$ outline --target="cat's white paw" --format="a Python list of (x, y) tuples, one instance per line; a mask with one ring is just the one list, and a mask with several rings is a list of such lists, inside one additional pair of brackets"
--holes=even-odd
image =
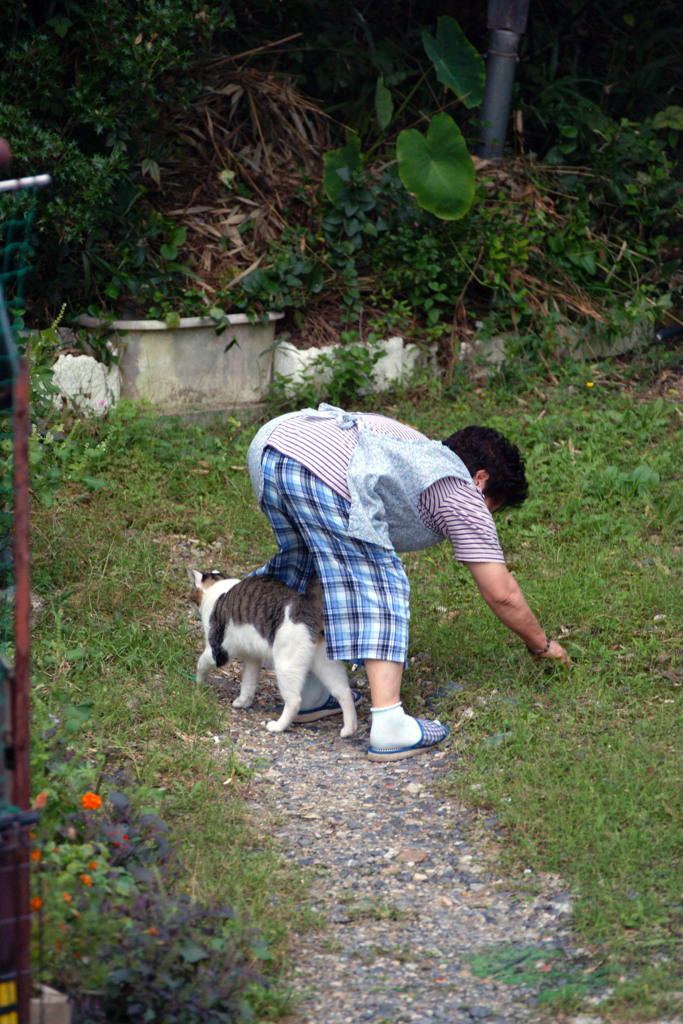
[(246, 708), (250, 706), (253, 702), (253, 697), (243, 697), (239, 696), (232, 702), (232, 706), (236, 708)]
[(275, 721), (271, 720), (266, 723), (266, 728), (271, 732), (278, 733), (284, 731), (284, 727), (279, 724), (279, 721)]
[(355, 726), (343, 727), (340, 732), (340, 738), (347, 738), (354, 735), (357, 731), (357, 727)]

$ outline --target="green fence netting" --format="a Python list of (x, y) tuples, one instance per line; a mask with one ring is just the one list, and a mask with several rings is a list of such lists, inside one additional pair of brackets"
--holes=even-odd
[(51, 183), (48, 175), (35, 178), (0, 182), (0, 1024), (28, 1024), (30, 987), (29, 830), (38, 817), (29, 807), (29, 756), (28, 655), (29, 642), (28, 431), (28, 377), (19, 342), (24, 279), (31, 268), (31, 240), (36, 188)]
[(2, 726), (0, 734), (0, 823), (5, 815), (14, 811), (12, 784), (14, 764), (12, 734), (12, 700), (11, 685), (15, 635), (14, 513), (15, 509), (14, 456), (14, 392), (20, 369), (20, 357), (17, 324), (21, 314), (23, 281), (30, 268), (30, 233), (33, 216), (32, 204), (22, 214), (10, 215), (11, 206), (16, 206), (16, 195), (11, 193), (0, 196), (0, 336), (0, 722)]

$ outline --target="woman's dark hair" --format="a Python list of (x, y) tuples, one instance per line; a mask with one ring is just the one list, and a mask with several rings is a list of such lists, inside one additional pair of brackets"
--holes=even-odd
[(518, 507), (522, 505), (528, 495), (528, 485), (525, 475), (525, 464), (517, 447), (495, 429), (473, 425), (457, 431), (444, 440), (443, 444), (460, 457), (473, 477), (479, 469), (488, 471), (489, 477), (483, 493), (504, 506)]

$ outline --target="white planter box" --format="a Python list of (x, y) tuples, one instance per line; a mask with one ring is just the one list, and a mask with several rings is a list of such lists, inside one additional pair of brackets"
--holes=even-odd
[(228, 316), (229, 326), (218, 335), (213, 320), (197, 318), (182, 318), (177, 326), (171, 328), (163, 321), (100, 320), (85, 315), (78, 318), (79, 325), (92, 329), (104, 330), (112, 335), (112, 341), (120, 351), (121, 396), (139, 400), (144, 399), (162, 411), (170, 413), (231, 410), (237, 406), (259, 403), (265, 396), (272, 374), (275, 323), (283, 314), (270, 313), (267, 323), (251, 323), (245, 314), (235, 314)]
[[(567, 324), (558, 324), (555, 333), (556, 340), (554, 358), (559, 362), (571, 359), (578, 361), (589, 361), (614, 357), (647, 345), (651, 337), (653, 329), (651, 324), (644, 320), (635, 323), (623, 336), (607, 340), (595, 330), (581, 329)], [(520, 344), (518, 340), (504, 335), (493, 335), (480, 339), (475, 332), (470, 341), (461, 342), (459, 349), (459, 361), (465, 364), (472, 379), (484, 379), (500, 370), (509, 358), (507, 347), (509, 342), (514, 352), (514, 345)], [(481, 321), (476, 323), (477, 329), (482, 327)]]
[[(322, 396), (331, 375), (331, 369), (326, 366), (314, 367), (317, 358), (324, 354), (332, 357), (341, 346), (330, 346), (323, 348), (312, 347), (307, 349), (300, 349), (288, 342), (283, 342), (275, 348), (273, 371), (286, 379), (285, 392), (288, 397), (292, 397), (305, 378), (309, 379), (313, 376)], [(406, 346), (401, 337), (396, 336), (379, 342), (379, 347), (383, 349), (384, 353), (374, 366), (374, 382), (372, 386), (362, 390), (366, 392), (382, 392), (387, 390), (391, 384), (399, 382), (410, 374), (417, 364), (420, 354), (419, 348), (411, 344)]]

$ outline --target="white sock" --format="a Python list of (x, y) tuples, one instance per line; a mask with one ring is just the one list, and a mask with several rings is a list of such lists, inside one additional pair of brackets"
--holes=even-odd
[(376, 750), (383, 750), (413, 746), (422, 738), (422, 731), (416, 719), (406, 714), (400, 702), (392, 706), (378, 709), (371, 708), (372, 718), (370, 737), (370, 746)]
[(300, 712), (310, 711), (319, 707), (324, 704), (330, 695), (328, 690), (314, 674), (309, 672), (304, 683)]

